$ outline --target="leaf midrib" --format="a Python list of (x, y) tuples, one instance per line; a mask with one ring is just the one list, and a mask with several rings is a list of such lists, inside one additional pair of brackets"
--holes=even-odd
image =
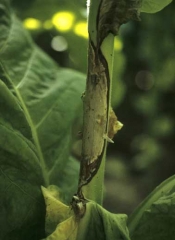
[[(32, 60), (35, 54), (35, 50), (33, 47), (32, 50), (29, 60), (29, 63), (22, 79), (16, 87), (9, 75), (8, 72), (3, 64), (2, 60), (0, 60), (0, 63), (5, 73), (7, 78), (11, 84), (12, 85), (17, 97), (20, 102), (25, 114), (25, 116), (31, 129), (32, 134), (35, 146), (37, 150), (40, 161), (40, 165), (42, 170), (43, 176), (45, 183), (46, 186), (50, 185), (49, 184), (49, 180), (47, 172), (47, 169), (44, 158), (39, 141), (36, 129), (34, 126), (32, 119), (24, 101), (22, 97), (18, 88), (22, 83), (27, 73), (31, 67), (32, 63)], [(7, 28), (8, 33), (7, 34), (6, 40), (5, 40), (3, 45), (0, 50), (2, 52), (3, 52), (5, 48), (10, 41), (11, 38), (9, 37), (11, 36), (14, 29), (13, 27), (15, 23), (16, 22), (14, 18), (15, 18), (13, 14), (12, 13), (10, 21), (10, 26), (8, 27)]]
[(8, 74), (8, 72), (4, 66), (1, 60), (0, 62), (1, 66), (5, 73), (7, 78), (12, 85), (17, 97), (20, 102), (22, 108), (23, 108), (25, 115), (26, 118), (29, 125), (31, 129), (32, 134), (35, 146), (37, 150), (40, 161), (40, 165), (42, 170), (43, 176), (45, 182), (45, 186), (48, 186), (49, 184), (49, 178), (47, 173), (47, 169), (43, 155), (39, 141), (36, 129), (35, 128), (32, 119), (24, 101), (19, 91), (16, 87)]

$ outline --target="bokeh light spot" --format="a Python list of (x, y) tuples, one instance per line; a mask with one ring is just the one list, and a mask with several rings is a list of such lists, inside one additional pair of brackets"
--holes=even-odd
[(86, 21), (82, 21), (78, 23), (75, 25), (74, 31), (76, 35), (83, 37), (87, 39), (88, 37), (87, 22)]
[(73, 13), (69, 12), (59, 12), (55, 14), (54, 14), (52, 18), (52, 22), (56, 29), (63, 32), (69, 31), (72, 27), (75, 17)]
[(67, 50), (68, 46), (68, 44), (66, 40), (63, 36), (56, 36), (52, 39), (51, 44), (51, 46), (55, 51), (62, 52), (66, 50)]
[(135, 80), (136, 84), (138, 87), (139, 88), (143, 90), (148, 90), (152, 88), (154, 84), (154, 77), (151, 72), (143, 70), (141, 71), (139, 71), (136, 75)]
[(41, 28), (41, 21), (37, 19), (33, 18), (26, 18), (23, 22), (24, 27), (31, 30), (36, 30), (40, 28)]

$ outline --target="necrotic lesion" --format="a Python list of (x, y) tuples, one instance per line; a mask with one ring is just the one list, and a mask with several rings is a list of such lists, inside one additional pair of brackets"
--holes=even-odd
[(130, 20), (139, 20), (139, 11), (141, 4), (141, 0), (102, 0), (99, 9), (98, 19), (97, 20), (98, 23), (99, 39), (100, 44), (106, 36), (111, 32), (112, 34), (117, 35), (119, 30), (120, 26)]

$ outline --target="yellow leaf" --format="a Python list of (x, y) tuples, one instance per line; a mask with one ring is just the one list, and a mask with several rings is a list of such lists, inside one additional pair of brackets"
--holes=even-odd
[(70, 207), (64, 204), (55, 197), (55, 196), (59, 195), (56, 185), (53, 192), (53, 186), (51, 187), (46, 188), (42, 186), (41, 188), (44, 196), (46, 207), (46, 212), (45, 227), (46, 233), (47, 235), (54, 231), (57, 225), (67, 219), (72, 215), (72, 211)]
[(76, 240), (78, 227), (78, 223), (75, 218), (76, 217), (72, 216), (71, 217), (64, 221), (59, 224), (58, 225), (55, 231), (44, 240)]

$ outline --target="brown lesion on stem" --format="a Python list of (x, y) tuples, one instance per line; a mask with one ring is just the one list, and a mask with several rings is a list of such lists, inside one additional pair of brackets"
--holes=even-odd
[(99, 7), (98, 15), (97, 20), (98, 38), (99, 44), (101, 44), (105, 37), (110, 33), (114, 35), (118, 35), (118, 32), (121, 25), (126, 23), (131, 20), (140, 21), (140, 12), (139, 10), (141, 6), (142, 0), (102, 0)]
[[(80, 177), (77, 195), (83, 200), (82, 187), (90, 182), (97, 172), (100, 166), (106, 147), (107, 141), (112, 139), (114, 135), (122, 126), (118, 121), (114, 113), (110, 109), (109, 105), (110, 91), (110, 82), (108, 66), (107, 62), (101, 51), (101, 45), (106, 36), (110, 33), (117, 35), (121, 25), (132, 19), (139, 20), (139, 5), (142, 0), (101, 0), (96, 20), (96, 30), (97, 32), (96, 47), (89, 36), (88, 69), (86, 87), (85, 96), (83, 96), (84, 111), (83, 120), (84, 121), (83, 126), (82, 155), (80, 170)], [(108, 127), (108, 122), (109, 124), (109, 130)]]
[(102, 158), (105, 147), (105, 143), (106, 141), (103, 136), (107, 133), (108, 113), (108, 104), (109, 78), (108, 67), (103, 56), (98, 48), (94, 46), (90, 40), (89, 43), (88, 69), (85, 95), (83, 103), (84, 105), (84, 114), (83, 118), (84, 120), (83, 124), (84, 126), (83, 130), (82, 151), (82, 157), (80, 169), (80, 175), (79, 186), (78, 191), (80, 192), (82, 187), (90, 182), (93, 177), (97, 172), (99, 168)]

